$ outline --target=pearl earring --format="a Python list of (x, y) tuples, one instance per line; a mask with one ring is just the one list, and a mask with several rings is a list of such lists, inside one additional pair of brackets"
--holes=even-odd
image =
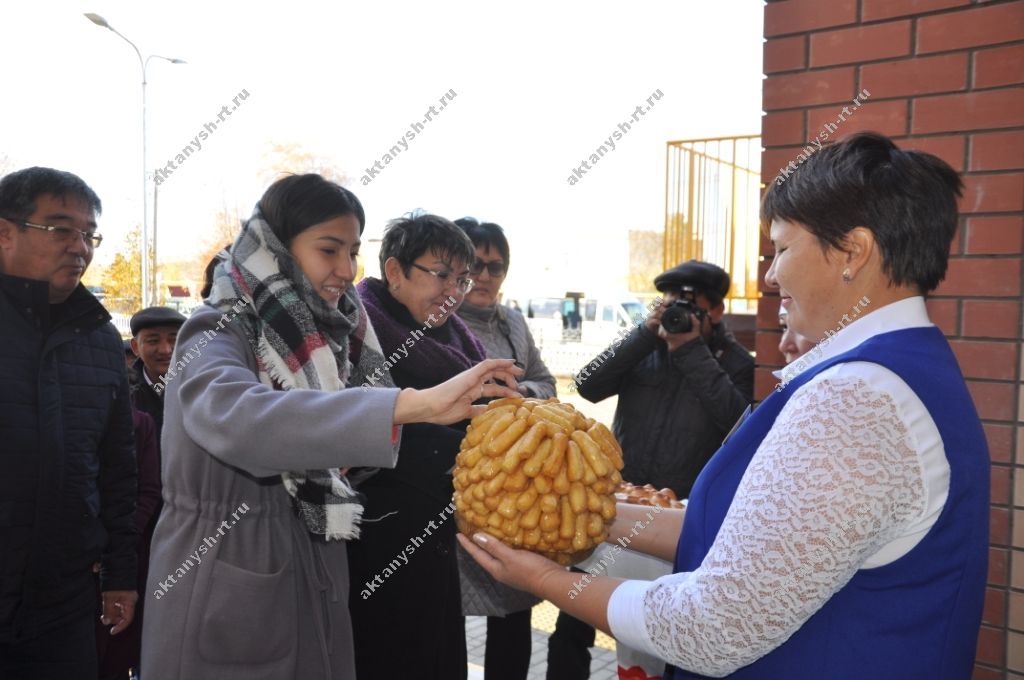
[(852, 277), (850, 273), (849, 269), (845, 269), (842, 273), (842, 279), (845, 283), (849, 283), (852, 281)]

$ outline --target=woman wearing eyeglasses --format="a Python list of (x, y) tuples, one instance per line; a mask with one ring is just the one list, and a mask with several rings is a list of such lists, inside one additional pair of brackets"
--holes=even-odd
[[(489, 358), (512, 358), (525, 370), (518, 388), (524, 396), (542, 398), (555, 397), (557, 383), (542, 360), (522, 313), (499, 304), (498, 296), (506, 276), (510, 259), (509, 245), (501, 226), (467, 217), (456, 221), (473, 243), (476, 257), (469, 269), (475, 285), (458, 311), (458, 315), (484, 344)], [(484, 667), (486, 680), (525, 680), (528, 674), (532, 647), (531, 610), (540, 600), (532, 594), (505, 586), (494, 580), (471, 558), (460, 549), (459, 561), (464, 615), (488, 616)]]
[[(367, 499), (361, 540), (350, 543), (351, 610), (355, 635), (357, 677), (363, 680), (404, 676), (406, 668), (415, 668), (415, 678), (450, 680), (467, 677), (467, 659), (455, 545), (456, 527), (450, 506), (453, 490), (451, 472), (465, 429), (465, 425), (452, 427), (428, 425), (405, 426), (397, 467), (379, 471), (359, 486)], [(474, 260), (474, 248), (468, 237), (453, 223), (436, 215), (422, 214), (393, 220), (384, 233), (379, 258), (382, 278), (366, 278), (356, 286), (383, 349), (384, 365), (399, 388), (422, 388), (439, 384), (485, 359), (485, 348), (454, 313), (473, 285), (468, 268)]]

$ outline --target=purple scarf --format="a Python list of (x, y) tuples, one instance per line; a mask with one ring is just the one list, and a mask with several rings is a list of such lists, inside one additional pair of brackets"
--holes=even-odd
[(484, 360), (487, 354), (481, 343), (451, 309), (439, 314), (448, 317), (446, 324), (430, 328), (414, 319), (405, 306), (394, 298), (383, 281), (368, 277), (356, 286), (380, 343), (385, 359), (382, 368), (388, 368), (396, 386), (423, 389), (435, 386)]

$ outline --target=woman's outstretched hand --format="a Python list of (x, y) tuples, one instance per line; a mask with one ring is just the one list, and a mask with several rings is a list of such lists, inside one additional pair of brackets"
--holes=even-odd
[(564, 573), (565, 569), (554, 562), (538, 554), (524, 550), (518, 550), (504, 544), (494, 537), (481, 532), (475, 535), (472, 539), (463, 534), (458, 534), (457, 538), (465, 550), (495, 579), (514, 588), (537, 594), (541, 591), (545, 579), (549, 574)]
[(526, 550), (518, 550), (504, 544), (496, 538), (480, 531), (471, 538), (459, 533), (456, 537), (465, 550), (495, 579), (514, 588), (529, 592), (552, 603), (561, 610), (610, 634), (607, 616), (608, 604), (613, 592), (621, 583), (621, 579), (587, 574), (573, 573), (544, 557)]
[[(476, 416), (487, 408), (483, 405), (473, 406), (473, 402), (484, 397), (521, 397), (515, 377), (523, 375), (523, 369), (516, 367), (512, 359), (488, 359), (435, 387), (423, 390), (405, 389), (399, 395), (395, 408), (394, 423), (399, 424), (418, 422), (448, 424)], [(507, 386), (497, 385), (494, 380), (502, 380)]]

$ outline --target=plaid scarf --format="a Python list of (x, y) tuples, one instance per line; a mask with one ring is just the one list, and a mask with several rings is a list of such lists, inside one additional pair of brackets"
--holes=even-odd
[[(328, 305), (314, 288), (286, 247), (278, 240), (257, 209), (245, 224), (227, 256), (215, 269), (208, 304), (226, 311), (239, 301), (247, 302), (236, 321), (241, 324), (256, 355), (260, 382), (279, 390), (306, 389), (332, 391), (364, 383), (369, 373), (381, 365), (384, 359), (376, 336), (354, 286), (348, 286), (337, 308)], [(335, 540), (358, 538), (363, 508), (361, 497), (337, 468), (283, 473), (281, 478), (297, 512), (311, 533)], [(381, 386), (394, 386), (389, 374), (374, 383)]]

